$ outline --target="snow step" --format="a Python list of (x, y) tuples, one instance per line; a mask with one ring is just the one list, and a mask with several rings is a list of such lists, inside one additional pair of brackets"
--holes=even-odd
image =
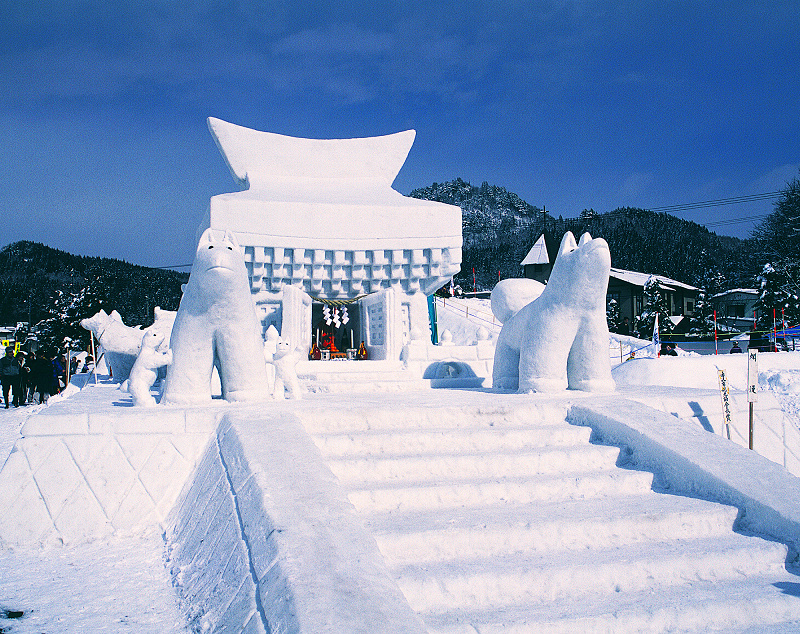
[(445, 480), (450, 482), (481, 477), (488, 478), (566, 474), (578, 464), (584, 470), (614, 470), (619, 448), (593, 445), (560, 448), (549, 448), (533, 452), (505, 453), (500, 452), (468, 454), (430, 454), (417, 456), (379, 457), (348, 459), (330, 459), (327, 464), (343, 485), (367, 483), (384, 481), (393, 482), (402, 481), (420, 483)]
[(585, 597), (640, 592), (649, 589), (655, 593), (662, 587), (687, 586), (699, 581), (743, 580), (746, 575), (781, 574), (787, 550), (784, 545), (733, 533), (723, 537), (627, 545), (623, 547), (591, 551), (591, 555), (577, 560), (560, 552), (551, 555), (511, 556), (437, 563), (434, 575), (423, 567), (405, 566), (390, 568), (413, 610), (430, 614), (457, 609), (496, 608), (503, 606), (547, 604), (560, 599), (581, 600)]
[(694, 581), (688, 586), (650, 588), (639, 592), (615, 593), (612, 601), (607, 597), (584, 597), (577, 603), (571, 598), (551, 602), (546, 605), (503, 606), (484, 610), (462, 610), (455, 622), (450, 614), (420, 613), (431, 634), (529, 634), (562, 634), (612, 632), (705, 632), (709, 631), (775, 633), (800, 632), (800, 581), (798, 577), (783, 571), (766, 576), (758, 575), (735, 581)]
[(313, 435), (339, 432), (432, 430), (451, 429), (492, 429), (530, 427), (555, 427), (589, 429), (567, 423), (565, 406), (546, 404), (538, 406), (526, 408), (452, 407), (443, 408), (419, 407), (386, 409), (344, 410), (330, 410), (306, 411), (298, 414), (306, 431)]
[(414, 455), (447, 452), (479, 452), (513, 450), (517, 451), (535, 448), (587, 444), (591, 433), (590, 428), (562, 424), (537, 427), (510, 428), (448, 429), (385, 431), (341, 432), (313, 435), (314, 441), (324, 456), (330, 458), (350, 456), (366, 456), (374, 454)]
[(583, 500), (540, 505), (496, 505), (478, 509), (460, 509), (444, 514), (440, 508), (435, 511), (370, 517), (367, 526), (374, 534), (387, 563), (394, 566), (456, 560), (467, 557), (493, 557), (514, 554), (547, 553), (591, 550), (659, 540), (701, 538), (729, 535), (737, 513), (735, 508), (688, 498), (675, 497), (648, 492), (642, 495), (605, 499)]
[(498, 479), (494, 480), (478, 479), (449, 484), (429, 484), (422, 486), (399, 485), (370, 488), (350, 487), (349, 498), (356, 509), (365, 514), (397, 511), (428, 510), (464, 507), (481, 507), (490, 504), (527, 504), (544, 501), (548, 502), (600, 497), (612, 494), (638, 494), (651, 488), (653, 475), (647, 472), (614, 469), (600, 472), (573, 473), (567, 478), (551, 476)]

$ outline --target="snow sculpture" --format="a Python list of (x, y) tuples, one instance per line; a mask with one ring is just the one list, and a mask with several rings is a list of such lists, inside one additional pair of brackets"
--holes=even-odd
[(500, 281), (494, 288), (491, 294), (491, 309), (497, 320), (504, 324), (511, 317), (525, 306), (540, 296), (546, 285), (535, 280), (526, 278), (511, 278)]
[(276, 349), (272, 356), (271, 364), (273, 365), (275, 372), (275, 384), (273, 396), (276, 400), (283, 400), (287, 392), (290, 399), (296, 400), (300, 400), (302, 396), (302, 391), (296, 371), (296, 366), (299, 360), (299, 356), (296, 351), (291, 348), (290, 342), (279, 339), (276, 343)]
[[(378, 337), (375, 341), (367, 334), (367, 319), (362, 319), (355, 339), (366, 340), (372, 358), (397, 358), (403, 337), (416, 327), (429, 334), (427, 297), (459, 271), (462, 254), (461, 210), (457, 206), (403, 196), (391, 187), (415, 139), (414, 130), (378, 137), (346, 139), (303, 139), (254, 130), (209, 117), (208, 127), (241, 191), (213, 196), (199, 229), (228, 229), (236, 234), (244, 248), (251, 290), (264, 318), (263, 329), (273, 323), (291, 346), (307, 350), (312, 345), (311, 298), (326, 300), (351, 300), (390, 289), (397, 293), (397, 314), (405, 314), (401, 336)], [(306, 301), (298, 301), (298, 292), (305, 294)]]
[(140, 326), (132, 327), (125, 325), (119, 313), (115, 310), (109, 315), (102, 309), (92, 317), (81, 320), (80, 324), (83, 328), (92, 332), (102, 347), (108, 364), (111, 368), (114, 379), (122, 382), (128, 378), (139, 352), (143, 333), (150, 332), (157, 332), (164, 335), (165, 339), (169, 339), (174, 321), (176, 312), (161, 309), (157, 305), (154, 310), (155, 320), (153, 324), (143, 330)]
[(157, 404), (150, 392), (150, 388), (155, 382), (158, 375), (157, 370), (161, 367), (170, 365), (172, 361), (172, 352), (168, 349), (163, 351), (159, 349), (165, 339), (164, 335), (156, 331), (144, 332), (139, 353), (131, 370), (127, 385), (127, 390), (131, 395), (135, 406), (153, 407)]
[(211, 400), (212, 371), (216, 365), (220, 378), (223, 398), (229, 401), (257, 401), (269, 398), (267, 377), (259, 323), (251, 294), (242, 252), (232, 234), (226, 231), (221, 239), (218, 232), (209, 229), (203, 233), (173, 327), (170, 344), (173, 354), (173, 362), (168, 368), (162, 404), (194, 404)]
[[(608, 351), (608, 332), (605, 307), (610, 267), (610, 255), (607, 243), (602, 238), (594, 239), (585, 232), (577, 246), (572, 232), (567, 232), (563, 237), (549, 281), (537, 299), (529, 303), (510, 316), (500, 310), (505, 319), (498, 340), (494, 359), (493, 378), (494, 387), (517, 389), (521, 392), (552, 392), (567, 388), (592, 392), (614, 390)], [(506, 308), (514, 303), (502, 297), (510, 285), (499, 288), (497, 304), (492, 293), (492, 308)]]

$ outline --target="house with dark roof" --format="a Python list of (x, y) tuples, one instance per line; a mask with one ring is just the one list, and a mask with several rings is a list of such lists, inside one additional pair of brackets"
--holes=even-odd
[(710, 300), (717, 314), (717, 322), (732, 330), (747, 331), (754, 327), (754, 323), (758, 314), (756, 306), (760, 294), (757, 289), (736, 288), (725, 291), (712, 296)]
[[(644, 308), (644, 286), (651, 274), (611, 267), (607, 297), (615, 299), (619, 306), (621, 320), (627, 317), (632, 326)], [(678, 317), (683, 316), (693, 316), (699, 292), (698, 288), (661, 275), (653, 275), (659, 282), (671, 315)], [(543, 233), (520, 264), (524, 270), (524, 277), (546, 283), (550, 274), (558, 245)]]

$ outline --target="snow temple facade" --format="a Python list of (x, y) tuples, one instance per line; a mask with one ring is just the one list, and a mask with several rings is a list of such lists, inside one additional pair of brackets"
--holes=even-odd
[(372, 359), (397, 359), (405, 342), (430, 335), (427, 298), (460, 270), (462, 241), (460, 207), (405, 197), (390, 187), (413, 145), (414, 130), (380, 137), (327, 140), (296, 138), (249, 129), (209, 117), (208, 126), (241, 191), (213, 196), (197, 235), (208, 228), (232, 231), (244, 248), (250, 284), (265, 333), (271, 324), (295, 346), (309, 348), (322, 332), (338, 343), (339, 350), (356, 346), (363, 340)]

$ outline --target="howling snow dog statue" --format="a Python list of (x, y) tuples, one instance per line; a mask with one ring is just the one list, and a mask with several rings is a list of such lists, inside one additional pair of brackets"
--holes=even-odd
[(577, 246), (572, 232), (567, 232), (563, 238), (548, 282), (537, 298), (521, 308), (516, 308), (515, 301), (493, 296), (507, 292), (501, 287), (492, 292), (492, 306), (514, 306), (517, 312), (507, 310), (496, 348), (493, 372), (493, 387), (516, 389), (520, 392), (553, 392), (567, 388), (591, 392), (613, 391), (608, 341), (609, 335), (606, 318), (606, 296), (611, 262), (607, 242), (601, 238), (593, 239), (585, 232)]
[(250, 289), (243, 253), (233, 235), (226, 231), (223, 238), (208, 228), (201, 236), (196, 255), (173, 326), (170, 344), (174, 359), (167, 371), (166, 383), (161, 404), (194, 404), (210, 401), (212, 372), (216, 365), (220, 377), (222, 396), (229, 401), (258, 401), (270, 398), (259, 322)]
[(131, 395), (135, 406), (154, 407), (156, 403), (149, 390), (158, 378), (158, 368), (170, 365), (172, 361), (172, 354), (170, 350), (160, 351), (159, 348), (165, 340), (164, 334), (153, 331), (148, 331), (143, 335), (140, 350), (132, 368), (127, 383), (127, 390)]

